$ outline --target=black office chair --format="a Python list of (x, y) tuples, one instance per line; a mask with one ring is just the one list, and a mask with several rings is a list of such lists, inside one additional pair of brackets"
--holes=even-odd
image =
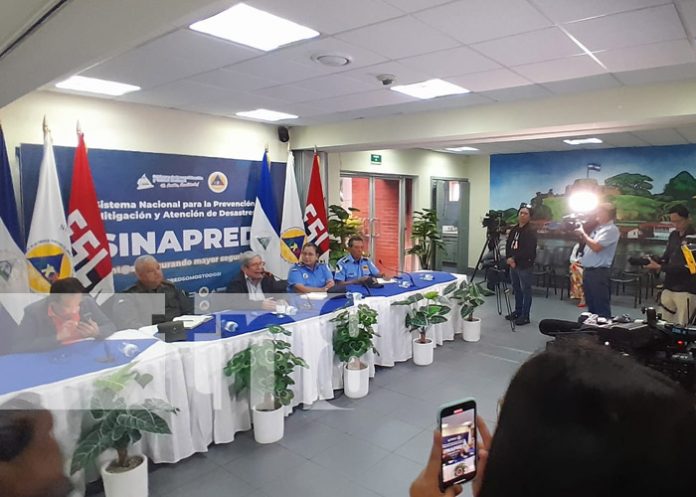
[(640, 303), (642, 303), (642, 283), (643, 279), (641, 273), (637, 272), (634, 267), (629, 264), (627, 254), (623, 254), (615, 258), (610, 279), (610, 285), (615, 283), (615, 293), (618, 297), (621, 290), (625, 295), (627, 286), (633, 289), (634, 303), (634, 309)]
[(548, 298), (551, 281), (553, 277), (553, 272), (551, 267), (552, 257), (552, 251), (545, 248), (538, 248), (537, 254), (532, 273), (535, 276), (536, 286), (540, 286), (546, 288), (546, 298)]

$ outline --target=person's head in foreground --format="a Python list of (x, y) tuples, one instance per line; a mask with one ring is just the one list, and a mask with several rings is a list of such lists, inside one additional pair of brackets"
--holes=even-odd
[(0, 406), (0, 495), (4, 497), (66, 497), (72, 488), (63, 471), (63, 459), (58, 445), (52, 434), (53, 418), (49, 411), (41, 409), (22, 399), (13, 399)]
[(318, 249), (317, 245), (311, 242), (307, 242), (303, 247), (301, 253), (301, 262), (306, 266), (313, 268), (316, 264), (318, 260)]
[[(541, 497), (696, 496), (696, 473), (692, 470), (696, 455), (696, 413), (694, 397), (666, 377), (602, 346), (586, 343), (572, 342), (536, 355), (521, 367), (511, 382), (503, 402), (496, 430), (491, 442), (484, 425), (478, 427), (484, 441), (479, 446), (478, 474), (473, 487), (475, 497)], [(437, 485), (437, 473), (439, 469), (439, 435), (435, 435), (438, 447), (432, 449), (437, 461), (430, 460), (427, 467), (411, 487), (411, 497), (441, 496)], [(446, 495), (455, 496), (462, 487), (449, 488)]]
[(596, 211), (596, 218), (598, 222), (602, 225), (606, 224), (616, 219), (616, 208), (613, 204), (608, 202), (604, 202), (599, 204)]
[(255, 252), (247, 251), (240, 258), (240, 267), (245, 276), (254, 282), (257, 282), (262, 280), (266, 274), (265, 264), (261, 256)]
[(355, 261), (359, 260), (363, 257), (364, 251), (364, 240), (359, 236), (351, 236), (347, 242), (348, 251)]

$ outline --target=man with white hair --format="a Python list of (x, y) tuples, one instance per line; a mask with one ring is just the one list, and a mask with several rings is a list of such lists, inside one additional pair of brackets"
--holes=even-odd
[(152, 255), (144, 255), (137, 258), (134, 264), (135, 271), (138, 282), (134, 285), (126, 289), (124, 293), (143, 294), (151, 295), (158, 294), (164, 294), (164, 314), (155, 314), (152, 318), (152, 324), (156, 324), (169, 321), (178, 316), (193, 314), (193, 302), (182, 290), (178, 288), (171, 282), (164, 278), (159, 262)]
[(226, 293), (248, 294), (248, 300), (255, 302), (262, 308), (267, 309), (274, 309), (276, 304), (273, 298), (273, 294), (282, 293), (287, 292), (287, 280), (278, 280), (269, 272), (265, 271), (265, 264), (261, 256), (255, 252), (249, 251), (242, 254), (239, 259), (240, 265), (240, 273), (228, 283)]

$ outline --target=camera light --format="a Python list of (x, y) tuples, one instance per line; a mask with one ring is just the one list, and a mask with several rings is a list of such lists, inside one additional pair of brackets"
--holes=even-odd
[(599, 203), (599, 199), (597, 195), (590, 191), (576, 191), (570, 195), (568, 202), (572, 212), (581, 213), (589, 213), (596, 209)]

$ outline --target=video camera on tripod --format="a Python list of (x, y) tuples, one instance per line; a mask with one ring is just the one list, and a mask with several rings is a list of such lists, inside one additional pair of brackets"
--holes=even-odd
[(487, 234), (494, 234), (499, 235), (504, 232), (507, 227), (507, 225), (503, 218), (503, 212), (501, 211), (489, 210), (485, 215), (482, 221), (482, 227), (485, 227), (487, 230)]
[[(577, 322), (549, 319), (542, 320), (539, 325), (540, 332), (555, 339), (571, 339), (581, 337), (591, 337), (615, 350), (633, 357), (640, 362), (666, 375), (679, 383), (690, 391), (696, 393), (696, 326), (683, 326), (663, 321), (654, 308), (650, 307), (642, 309), (647, 318), (634, 321), (625, 316), (611, 320), (596, 319), (588, 313), (583, 313)], [(551, 341), (548, 345), (553, 346)]]

